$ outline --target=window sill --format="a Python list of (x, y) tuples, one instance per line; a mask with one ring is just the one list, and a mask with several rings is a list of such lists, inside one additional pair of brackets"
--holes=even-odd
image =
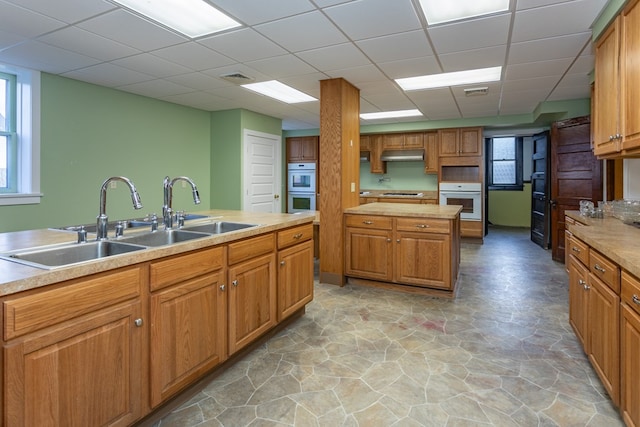
[(39, 204), (43, 195), (42, 193), (21, 193), (17, 194), (0, 194), (0, 206), (19, 205), (35, 204)]

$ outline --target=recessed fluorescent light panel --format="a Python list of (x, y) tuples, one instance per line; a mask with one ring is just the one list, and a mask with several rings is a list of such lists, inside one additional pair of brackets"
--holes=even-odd
[(402, 89), (406, 91), (428, 89), (471, 84), (499, 81), (501, 76), (501, 67), (495, 67), (438, 74), (413, 77), (409, 78), (395, 79)]
[(262, 82), (242, 85), (242, 87), (289, 104), (316, 101), (317, 99), (284, 84), (276, 80)]
[(410, 110), (403, 110), (383, 112), (369, 113), (364, 113), (360, 114), (360, 118), (364, 120), (373, 120), (391, 118), (414, 117), (423, 115), (420, 111), (416, 109)]
[(111, 0), (112, 2), (123, 6), (131, 11), (192, 38), (199, 37), (237, 27), (242, 25), (203, 0)]
[(506, 11), (509, 7), (509, 0), (419, 0), (423, 11), (429, 25), (433, 25), (448, 22), (461, 20)]

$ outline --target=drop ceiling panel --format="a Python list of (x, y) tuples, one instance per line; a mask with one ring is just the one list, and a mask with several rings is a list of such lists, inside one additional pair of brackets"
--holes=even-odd
[(165, 77), (187, 73), (191, 71), (189, 68), (184, 67), (177, 63), (168, 61), (152, 54), (144, 53), (112, 61), (113, 64), (137, 71), (157, 77)]
[(166, 101), (179, 104), (210, 111), (227, 108), (223, 106), (228, 102), (228, 100), (206, 92), (199, 91), (190, 93), (167, 96), (161, 98)]
[(419, 29), (421, 25), (414, 10), (411, 0), (361, 0), (324, 9), (327, 14), (347, 35), (351, 40), (360, 40)]
[(505, 63), (507, 46), (505, 45), (494, 46), (467, 51), (463, 51), (440, 55), (439, 58), (445, 72), (459, 71), (478, 68), (483, 68), (501, 66)]
[(316, 69), (292, 54), (285, 55), (267, 58), (255, 61), (247, 62), (247, 65), (274, 79), (278, 79), (290, 76), (314, 73)]
[(58, 47), (67, 49), (104, 61), (108, 61), (140, 53), (140, 51), (131, 47), (76, 27), (68, 27), (58, 31), (54, 32), (39, 38), (39, 41)]
[(507, 64), (518, 64), (566, 58), (574, 58), (579, 54), (590, 38), (591, 33), (586, 32), (566, 36), (562, 36), (517, 43), (512, 43)]
[(2, 31), (26, 38), (32, 38), (37, 36), (66, 26), (66, 23), (28, 10), (9, 3), (0, 2), (0, 27)]
[(210, 2), (221, 10), (226, 12), (233, 17), (248, 25), (254, 25), (276, 20), (313, 10), (314, 6), (307, 0), (279, 0), (275, 2), (271, 1), (257, 0), (245, 0), (241, 1), (235, 0), (215, 0)]
[(200, 72), (196, 72), (192, 73), (189, 73), (166, 77), (167, 80), (186, 87), (201, 91), (209, 90), (230, 85), (230, 83), (224, 80), (210, 76)]
[(430, 56), (428, 57), (421, 57), (404, 60), (381, 63), (377, 64), (380, 69), (391, 79), (411, 77), (442, 72), (440, 65), (435, 56)]
[(12, 64), (56, 74), (97, 64), (98, 60), (66, 50), (35, 41), (29, 41), (4, 50), (0, 51), (0, 60)]
[(353, 44), (345, 43), (346, 44), (337, 45), (301, 52), (296, 55), (314, 67), (319, 70), (337, 70), (345, 68), (361, 66), (370, 64), (370, 62)]
[(118, 89), (150, 97), (161, 98), (172, 95), (184, 94), (193, 92), (193, 89), (162, 79), (153, 80), (129, 85), (120, 86)]
[(116, 8), (115, 6), (105, 1), (69, 0), (4, 0), (10, 3), (12, 3), (22, 7), (70, 24), (83, 20), (87, 18)]
[[(477, 19), (460, 23), (456, 23), (434, 27), (428, 30), (430, 36), (434, 44), (435, 50), (440, 54), (444, 54), (494, 46), (505, 45), (508, 41), (510, 18), (510, 14), (504, 14), (485, 18)], [(466, 35), (461, 38), (461, 34)]]
[(388, 81), (384, 75), (373, 64), (363, 66), (331, 71), (329, 73), (330, 77), (335, 78), (339, 77), (343, 78), (355, 86), (362, 88), (363, 85), (370, 83), (378, 85), (384, 85), (388, 83)]
[(524, 79), (547, 76), (562, 76), (569, 68), (572, 62), (572, 58), (564, 58), (547, 61), (543, 61), (526, 63), (509, 65), (506, 69), (505, 80), (515, 80)]
[(373, 38), (356, 42), (356, 44), (369, 58), (375, 62), (388, 62), (409, 59), (417, 57), (433, 56), (434, 54), (423, 30), (416, 30), (392, 35)]
[(242, 29), (199, 40), (199, 43), (239, 62), (252, 61), (269, 57), (282, 55), (288, 53), (283, 49), (254, 30), (247, 28)]
[(256, 26), (256, 30), (286, 49), (291, 52), (296, 52), (318, 48), (323, 46), (339, 44), (347, 41), (346, 37), (319, 11), (312, 12), (287, 18), (271, 23)]
[(109, 63), (104, 63), (61, 74), (62, 76), (110, 87), (115, 87), (123, 85), (136, 83), (153, 79), (153, 77), (136, 71), (131, 70)]
[(214, 51), (196, 42), (190, 42), (155, 50), (152, 54), (173, 62), (177, 63), (192, 70), (199, 71), (220, 67), (236, 63), (232, 59)]

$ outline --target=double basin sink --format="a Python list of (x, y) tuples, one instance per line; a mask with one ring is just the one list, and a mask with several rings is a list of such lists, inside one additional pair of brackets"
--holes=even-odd
[[(147, 249), (153, 247), (159, 247), (244, 229), (257, 226), (257, 224), (250, 224), (222, 221), (207, 222), (199, 223), (185, 226), (179, 229), (161, 230), (150, 232), (143, 232), (127, 236), (120, 237), (114, 240), (88, 241), (84, 243), (69, 243), (24, 249), (0, 254), (0, 259), (7, 260), (43, 269), (52, 269), (113, 256)], [(63, 229), (71, 230), (70, 226)]]

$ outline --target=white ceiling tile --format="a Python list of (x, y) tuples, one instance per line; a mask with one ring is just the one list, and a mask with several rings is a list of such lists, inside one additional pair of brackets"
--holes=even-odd
[(270, 80), (269, 76), (265, 75), (254, 69), (244, 64), (235, 63), (231, 65), (210, 69), (201, 71), (206, 75), (211, 76), (218, 79), (222, 82), (228, 83), (226, 86), (234, 86), (234, 84), (221, 79), (220, 76), (225, 75), (231, 73), (240, 73), (258, 82), (261, 81)]
[(170, 102), (211, 111), (222, 108), (226, 108), (224, 106), (228, 99), (219, 97), (207, 92), (197, 91), (198, 92), (193, 92), (181, 94), (165, 96), (162, 99)]
[(104, 1), (70, 0), (5, 0), (11, 3), (35, 11), (39, 13), (67, 23), (74, 23), (105, 12), (109, 10), (116, 9), (114, 5)]
[(568, 69), (572, 62), (572, 58), (565, 58), (546, 61), (542, 61), (510, 65), (506, 67), (505, 80), (513, 80), (526, 79), (544, 76), (562, 76)]
[(356, 44), (373, 62), (387, 62), (434, 55), (425, 34), (423, 30), (417, 30), (408, 32), (358, 41)]
[(428, 32), (434, 45), (435, 50), (441, 54), (463, 51), (493, 46), (505, 45), (508, 40), (510, 20), (510, 14), (503, 14), (494, 16), (429, 28)]
[(322, 8), (336, 5), (350, 2), (357, 1), (358, 0), (314, 0), (314, 3), (318, 5), (318, 6)]
[(297, 52), (335, 44), (344, 43), (347, 39), (322, 13), (316, 11), (287, 18), (271, 23), (255, 26), (256, 30), (286, 49), (291, 52)]
[[(576, 33), (584, 31), (584, 26), (585, 20), (591, 24), (596, 18), (606, 2), (605, 0), (577, 0), (572, 2), (566, 2), (553, 5), (530, 9), (516, 12), (512, 37), (512, 41), (516, 42), (546, 38)], [(576, 13), (577, 9), (581, 13)]]
[(152, 54), (177, 63), (192, 70), (199, 71), (229, 65), (235, 63), (235, 61), (196, 42), (188, 42), (182, 44), (171, 46), (153, 51)]
[(341, 77), (357, 87), (366, 83), (379, 84), (386, 84), (388, 81), (384, 75), (378, 68), (371, 64), (369, 65), (330, 71), (329, 74), (332, 78), (336, 78)]
[(32, 38), (37, 36), (66, 26), (66, 23), (9, 3), (0, 2), (0, 27), (3, 32), (10, 33), (27, 38)]
[(242, 29), (199, 40), (199, 43), (239, 62), (245, 62), (286, 54), (286, 51), (254, 30), (249, 28)]
[(508, 64), (517, 64), (548, 60), (567, 58), (575, 58), (585, 45), (591, 36), (591, 33), (587, 32), (564, 36), (549, 38), (517, 43), (512, 43), (509, 53)]
[(546, 6), (567, 2), (575, 0), (518, 0), (516, 3), (516, 10), (523, 10)]
[(441, 65), (437, 62), (437, 58), (433, 56), (421, 57), (404, 60), (381, 63), (376, 64), (389, 78), (394, 79), (418, 76), (438, 73), (442, 72)]
[(116, 10), (80, 23), (79, 22), (78, 26), (88, 31), (114, 40), (142, 51), (149, 51), (184, 42), (185, 38), (123, 10)]
[(20, 36), (14, 33), (2, 31), (0, 28), (0, 50), (27, 40), (27, 38), (23, 36)]
[(509, 80), (504, 82), (503, 85), (504, 90), (510, 92), (532, 90), (538, 89), (542, 92), (550, 93), (551, 89), (560, 81), (560, 77), (556, 76), (550, 76), (546, 77), (541, 77), (518, 80)]
[(183, 86), (202, 91), (210, 90), (219, 87), (228, 86), (230, 83), (224, 80), (210, 76), (200, 72), (192, 72), (194, 73), (189, 73), (171, 76), (164, 78), (167, 80), (179, 84)]
[(82, 29), (75, 27), (68, 27), (41, 37), (40, 36), (39, 41), (62, 48), (66, 49), (105, 61), (109, 61), (114, 59), (139, 53), (141, 51), (125, 45)]
[(117, 65), (133, 70), (158, 77), (166, 77), (190, 72), (191, 70), (178, 64), (147, 53), (143, 53), (116, 60), (111, 62)]
[(414, 8), (411, 0), (361, 0), (323, 9), (325, 13), (336, 23), (347, 36), (353, 40), (360, 40), (419, 29), (422, 27)]
[(245, 0), (241, 1), (233, 0), (215, 0), (211, 2), (221, 10), (226, 12), (235, 18), (248, 25), (254, 25), (276, 20), (316, 9), (308, 0), (280, 0), (276, 1), (252, 0)]
[(595, 55), (580, 55), (576, 60), (569, 70), (570, 73), (582, 73), (587, 74), (591, 73), (594, 69), (595, 59)]
[(505, 63), (506, 55), (507, 45), (502, 45), (489, 47), (440, 55), (439, 58), (445, 72), (461, 71), (464, 70), (501, 66)]
[(337, 45), (301, 52), (296, 55), (319, 70), (337, 70), (371, 64), (370, 62), (355, 46), (349, 43)]
[(156, 79), (158, 80), (153, 80), (127, 85), (118, 86), (118, 89), (129, 92), (139, 94), (145, 96), (159, 98), (174, 95), (189, 93), (193, 92), (193, 89), (162, 79)]
[(45, 71), (51, 73), (63, 73), (72, 70), (87, 67), (98, 63), (98, 60), (66, 50), (51, 46), (35, 41), (29, 41), (7, 49), (0, 51), (0, 62), (4, 62), (37, 70)]
[(297, 57), (291, 54), (278, 56), (247, 62), (247, 65), (259, 71), (276, 79), (278, 79), (289, 76), (304, 74), (309, 74), (317, 71), (317, 70)]
[(148, 75), (131, 70), (108, 63), (104, 63), (62, 74), (63, 76), (104, 86), (113, 87), (140, 82), (153, 79), (153, 77)]

